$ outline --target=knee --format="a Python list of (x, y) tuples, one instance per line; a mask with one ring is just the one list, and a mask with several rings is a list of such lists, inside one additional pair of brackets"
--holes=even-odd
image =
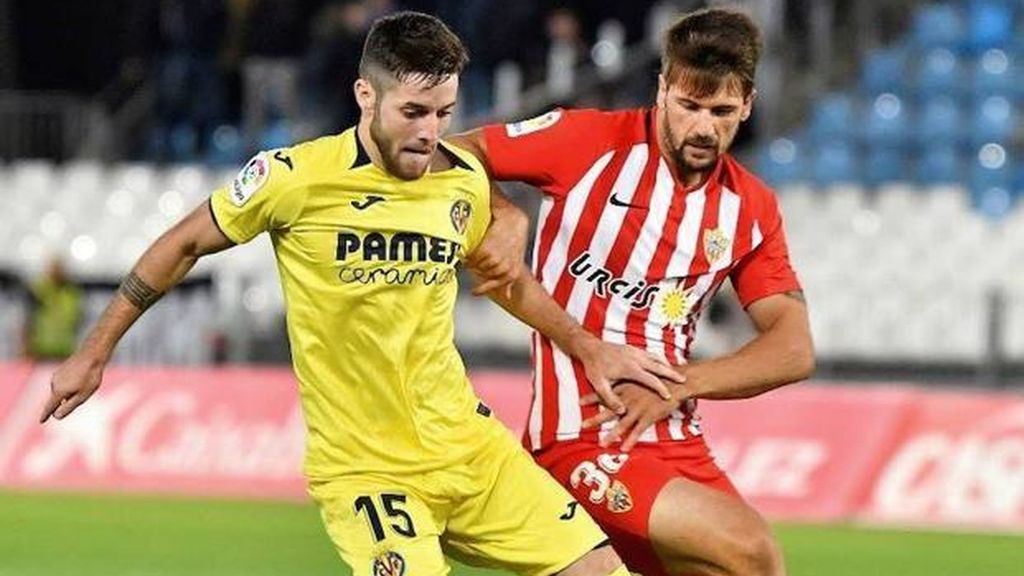
[(785, 572), (781, 549), (770, 530), (766, 525), (763, 529), (745, 535), (742, 539), (737, 541), (737, 548), (732, 556), (735, 561), (735, 565), (730, 566), (727, 572), (729, 576), (784, 576)]
[(626, 573), (620, 558), (611, 546), (602, 546), (591, 551), (565, 569), (559, 572), (557, 576), (615, 576), (619, 574)]

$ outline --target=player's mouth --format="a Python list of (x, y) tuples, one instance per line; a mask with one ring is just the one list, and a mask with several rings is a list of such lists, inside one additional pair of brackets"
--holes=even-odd
[(433, 150), (430, 148), (418, 148), (406, 147), (401, 149), (402, 152), (421, 156), (428, 156), (432, 154)]

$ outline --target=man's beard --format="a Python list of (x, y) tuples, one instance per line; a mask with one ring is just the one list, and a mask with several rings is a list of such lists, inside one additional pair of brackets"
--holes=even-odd
[(370, 122), (370, 136), (378, 150), (385, 169), (389, 174), (403, 180), (415, 180), (423, 176), (423, 172), (416, 174), (407, 174), (402, 172), (397, 159), (400, 151), (394, 147), (394, 143), (385, 135), (380, 122), (380, 115), (378, 111)]
[[(668, 123), (667, 112), (663, 120), (667, 147), (671, 152), (671, 157), (678, 171), (682, 173), (699, 172), (708, 170), (714, 166), (720, 155), (718, 148), (718, 141), (711, 137), (701, 137), (691, 138), (677, 145)], [(685, 145), (701, 147), (711, 152), (711, 156), (708, 160), (692, 163), (685, 158)]]

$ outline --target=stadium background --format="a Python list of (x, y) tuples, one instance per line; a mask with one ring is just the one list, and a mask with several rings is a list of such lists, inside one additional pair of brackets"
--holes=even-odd
[[(356, 119), (350, 89), (365, 28), (375, 16), (406, 7), (439, 14), (466, 40), (474, 60), (464, 78), (456, 128), (535, 115), (557, 105), (615, 107), (645, 105), (653, 95), (660, 32), (678, 13), (707, 3), (685, 1), (287, 0), (0, 0), (0, 323), (0, 574), (303, 574), (341, 571), (298, 479), (283, 305), (268, 241), (261, 240), (202, 262), (185, 285), (152, 309), (123, 342), (101, 395), (72, 419), (43, 430), (31, 424), (53, 365), (24, 358), (24, 333), (36, 307), (31, 289), (56, 257), (82, 292), (83, 330), (98, 316), (120, 279), (149, 242), (224, 181), (257, 149), (281, 146), (344, 127)], [(1024, 2), (1019, 0), (875, 1), (752, 0), (739, 3), (763, 25), (766, 43), (754, 116), (741, 133), (735, 152), (778, 190), (795, 265), (806, 287), (820, 363), (816, 380), (749, 403), (705, 405), (712, 446), (756, 505), (777, 522), (793, 574), (1024, 574), (1024, 202)], [(457, 340), (485, 395), (511, 427), (522, 424), (529, 333), (488, 302), (467, 295), (459, 302)], [(752, 334), (741, 311), (725, 293), (703, 319), (695, 349), (704, 356), (726, 353)], [(133, 443), (148, 402), (173, 391), (171, 415)], [(535, 192), (512, 184), (505, 188), (530, 213), (538, 202)]]

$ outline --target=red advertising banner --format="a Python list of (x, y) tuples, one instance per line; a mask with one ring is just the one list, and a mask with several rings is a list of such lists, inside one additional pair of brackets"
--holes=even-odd
[[(799, 384), (745, 401), (700, 403), (706, 436), (716, 458), (748, 499), (770, 518), (820, 520), (855, 518), (875, 522), (968, 526), (1024, 531), (1024, 396), (983, 392), (940, 392), (906, 386), (850, 386)], [(0, 485), (25, 489), (154, 492), (305, 500), (305, 484), (301, 474), (304, 429), (293, 376), (288, 369), (146, 369), (113, 367), (107, 371), (102, 389), (69, 419), (40, 426), (37, 418), (48, 393), (52, 367), (0, 366)], [(522, 433), (532, 391), (527, 373), (485, 372), (472, 376), (478, 394), (512, 430)]]
[(747, 400), (719, 402), (701, 402), (700, 407), (707, 441), (719, 465), (727, 472), (742, 494), (767, 516), (778, 519), (821, 520), (845, 516), (865, 499), (865, 491), (882, 458), (899, 434), (906, 412), (916, 394), (910, 389), (862, 388), (800, 384)]
[(903, 524), (948, 524), (1019, 530), (1024, 530), (1024, 398), (1018, 395), (987, 393), (928, 392), (916, 394), (901, 436), (890, 448), (872, 483), (869, 497), (860, 512), (861, 517), (876, 521), (891, 521)]
[(9, 444), (8, 457), (0, 463), (0, 483), (20, 488), (158, 492), (257, 497), (304, 498), (305, 486), (301, 473), (304, 430), (293, 379), (289, 370), (247, 369), (191, 370), (181, 369), (150, 370), (112, 367), (105, 373), (103, 387), (68, 419), (38, 425), (38, 416), (48, 394), (52, 367), (35, 370), (16, 409), (6, 416), (5, 443)]

